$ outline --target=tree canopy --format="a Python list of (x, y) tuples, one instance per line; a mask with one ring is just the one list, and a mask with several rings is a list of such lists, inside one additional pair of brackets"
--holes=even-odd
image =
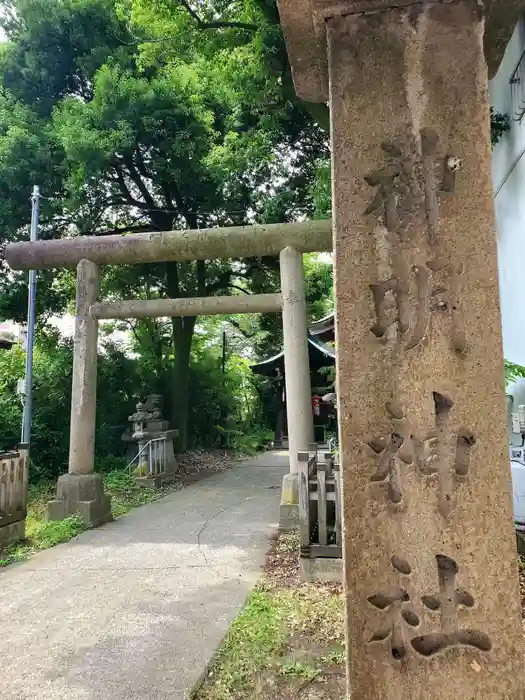
[[(1, 49), (0, 120), (0, 228), (3, 242), (27, 237), (32, 185), (39, 184), (43, 192), (41, 236), (50, 237), (183, 228), (189, 230), (254, 222), (283, 222), (313, 215), (317, 208), (316, 175), (328, 158), (325, 110), (296, 99), (276, 6), (271, 0), (247, 0), (233, 5), (217, 0), (194, 7), (182, 0), (8, 0), (0, 23), (8, 39)], [(104, 269), (103, 288), (105, 296), (146, 298), (256, 292), (275, 289), (278, 284), (278, 262), (271, 258), (146, 265)], [(164, 385), (172, 399), (172, 418), (181, 435), (180, 449), (186, 446), (191, 389), (190, 372), (197, 319), (172, 319), (170, 324), (141, 321), (129, 324), (138, 353), (154, 352), (156, 370), (172, 376)], [(74, 280), (71, 271), (39, 275), (39, 318), (71, 309)], [(25, 314), (26, 277), (9, 272), (0, 279), (0, 316), (21, 320)], [(241, 323), (231, 325), (262, 352), (279, 342), (276, 319), (262, 318), (253, 334)], [(309, 264), (309, 289), (312, 302), (324, 310), (331, 283), (329, 265)]]

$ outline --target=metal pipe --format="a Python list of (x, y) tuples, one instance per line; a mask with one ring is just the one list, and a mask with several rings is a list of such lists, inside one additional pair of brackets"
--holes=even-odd
[(91, 305), (90, 313), (92, 318), (99, 319), (162, 317), (174, 317), (210, 315), (256, 313), (268, 313), (281, 311), (283, 302), (282, 294), (271, 294), (190, 298), (144, 300), (129, 300), (109, 302), (96, 302)]
[(80, 260), (86, 259), (99, 265), (114, 264), (133, 264), (151, 262), (239, 258), (276, 255), (288, 245), (302, 253), (332, 251), (332, 224), (330, 219), (282, 224), (256, 225), (209, 229), (101, 236), (79, 236), (75, 238), (44, 241), (36, 243), (13, 243), (6, 246), (5, 259), (12, 269), (38, 269), (76, 266)]
[[(27, 338), (24, 392), (23, 417), (21, 436), (21, 443), (28, 444), (28, 450), (30, 450), (32, 418), (32, 385), (34, 338), (36, 319), (36, 302), (37, 272), (33, 268), (29, 273), (28, 302), (28, 315)], [(40, 191), (39, 186), (35, 185), (33, 189), (31, 200), (32, 204), (31, 226), (30, 233), (30, 245), (35, 245), (38, 239)]]

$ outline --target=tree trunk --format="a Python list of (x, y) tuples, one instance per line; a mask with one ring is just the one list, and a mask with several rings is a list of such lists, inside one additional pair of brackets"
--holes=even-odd
[(193, 334), (196, 320), (195, 316), (182, 319), (176, 318), (172, 319), (174, 356), (173, 375), (172, 408), (172, 419), (173, 427), (179, 431), (175, 444), (176, 452), (183, 452), (187, 449), (188, 441), (189, 413), (190, 385), (190, 358)]
[[(190, 382), (190, 360), (193, 335), (197, 318), (193, 317), (171, 318), (174, 354), (172, 399), (171, 414), (173, 427), (179, 431), (178, 436), (174, 443), (176, 452), (184, 452), (188, 445)], [(179, 271), (178, 264), (174, 262), (166, 263), (166, 286), (169, 298), (180, 298)], [(206, 269), (204, 261), (197, 261), (197, 287), (196, 291), (199, 296), (204, 296), (206, 291), (205, 284)]]

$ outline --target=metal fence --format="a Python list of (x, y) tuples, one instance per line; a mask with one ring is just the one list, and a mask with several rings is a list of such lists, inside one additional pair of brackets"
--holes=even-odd
[(163, 474), (166, 470), (167, 455), (166, 454), (166, 437), (151, 439), (144, 445), (140, 449), (135, 457), (128, 465), (128, 469), (131, 473), (133, 465), (143, 469), (145, 473), (140, 475), (146, 477), (155, 477)]
[(328, 452), (319, 457), (317, 451), (298, 452), (299, 468), (299, 504), (301, 556), (312, 558), (342, 558), (341, 484), (339, 465), (334, 463), (332, 452)]
[(20, 446), (16, 452), (0, 453), (0, 528), (25, 520), (27, 512), (28, 459), (28, 451), (27, 446)]

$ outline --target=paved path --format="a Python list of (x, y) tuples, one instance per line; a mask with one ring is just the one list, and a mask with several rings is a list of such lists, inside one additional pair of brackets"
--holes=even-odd
[(0, 571), (0, 699), (8, 700), (183, 700), (200, 677), (259, 575), (271, 532), (277, 527), (281, 479), (287, 468), (286, 453), (266, 453), (233, 469), (211, 477), (154, 503), (137, 509), (117, 521), (81, 535), (75, 540), (39, 554), (27, 561)]

